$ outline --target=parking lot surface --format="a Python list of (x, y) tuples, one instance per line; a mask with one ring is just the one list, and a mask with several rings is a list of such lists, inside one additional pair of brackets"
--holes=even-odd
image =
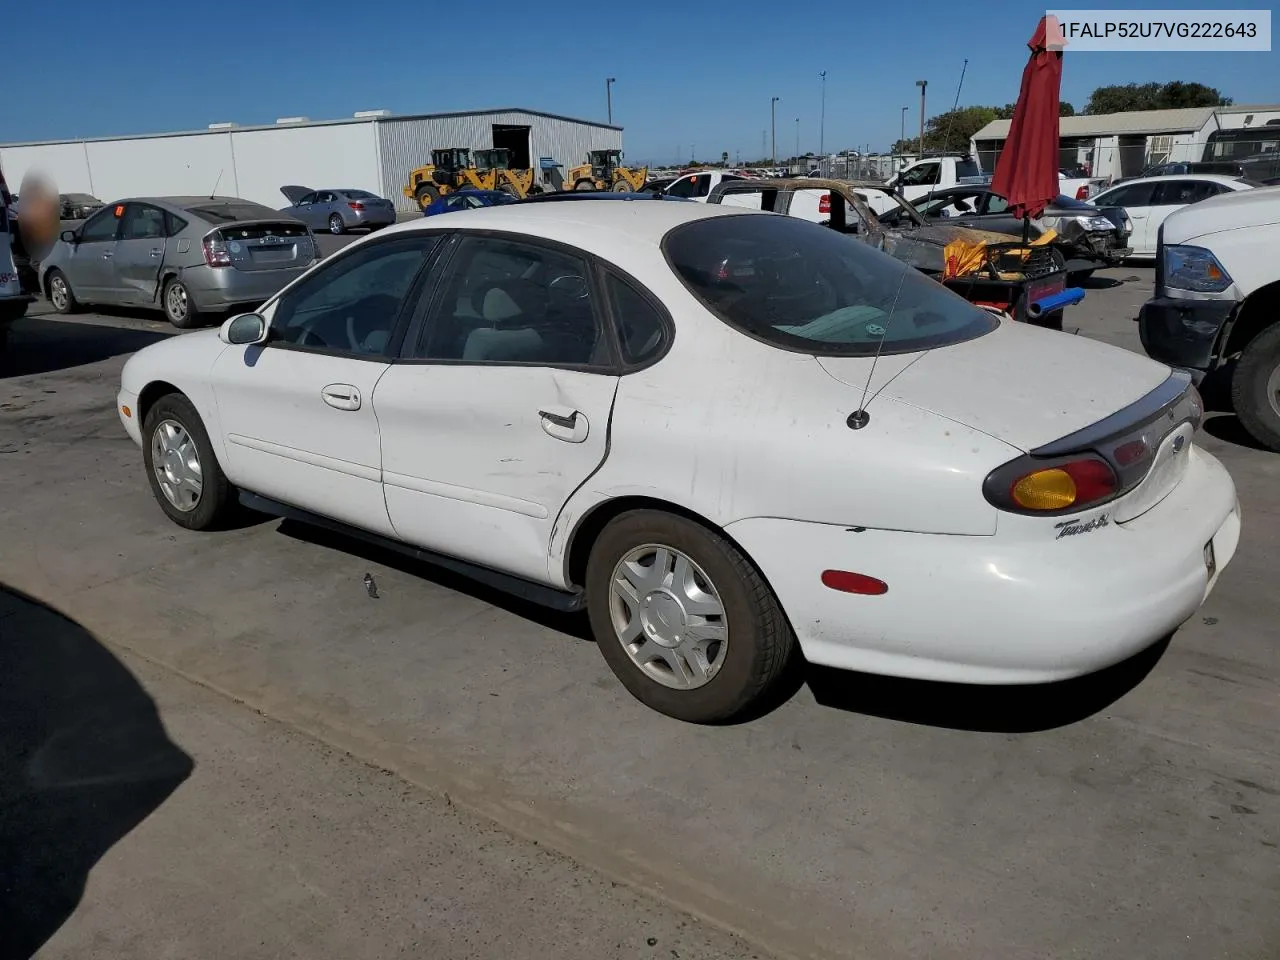
[[(189, 534), (168, 522), (150, 496), (138, 451), (123, 433), (113, 409), (120, 367), (129, 353), (174, 331), (148, 318), (91, 315), (55, 320), (39, 314), (18, 324), (0, 370), (0, 581), (53, 606), (135, 665), (144, 685), (177, 675), (206, 688), (191, 696), (236, 700), (296, 733), (391, 773), (506, 831), (554, 850), (781, 956), (876, 958), (1065, 957), (1260, 958), (1280, 955), (1280, 661), (1274, 572), (1280, 564), (1280, 457), (1251, 447), (1231, 415), (1213, 415), (1198, 440), (1233, 472), (1245, 523), (1239, 552), (1203, 609), (1164, 646), (1101, 676), (1045, 688), (965, 688), (807, 670), (786, 703), (755, 721), (726, 728), (696, 728), (652, 713), (623, 692), (588, 639), (584, 620), (546, 613), (428, 567), (286, 522), (270, 521), (219, 534)], [(1068, 329), (1137, 350), (1136, 308), (1150, 294), (1152, 270), (1126, 267), (1098, 274), (1084, 304), (1068, 312)], [(175, 743), (199, 759), (205, 733), (179, 693), (157, 696)], [(373, 881), (388, 847), (372, 843), (332, 847), (328, 854)], [(264, 791), (254, 815), (272, 817), (284, 802), (274, 768), (252, 768)], [(384, 908), (368, 897), (348, 904), (345, 923), (378, 929)], [(245, 775), (250, 756), (219, 756), (226, 778), (204, 778), (202, 789), (216, 795), (221, 780)], [(116, 843), (121, 852), (166, 842), (148, 823)], [(159, 863), (148, 896), (194, 868)], [(142, 926), (129, 941), (133, 956), (161, 955)], [(313, 773), (288, 792), (300, 802), (327, 786)], [(321, 893), (298, 892), (308, 910), (323, 911)], [(645, 945), (629, 956), (672, 956), (667, 949)], [(560, 957), (600, 956), (569, 943)], [(363, 589), (366, 572), (377, 580), (378, 600)], [(354, 957), (336, 931), (326, 944)], [(205, 896), (212, 912), (220, 899), (216, 882)], [(184, 785), (153, 816), (182, 801)], [(309, 926), (302, 910), (288, 922)]]

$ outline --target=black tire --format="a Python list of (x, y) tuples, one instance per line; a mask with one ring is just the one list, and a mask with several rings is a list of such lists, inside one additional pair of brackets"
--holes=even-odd
[(590, 180), (579, 180), (574, 186), (574, 191), (594, 191), (596, 187), (594, 182)]
[[(217, 461), (200, 416), (187, 398), (180, 393), (171, 393), (159, 399), (147, 413), (142, 432), (144, 464), (153, 495), (167, 516), (176, 524), (190, 530), (216, 530), (234, 515), (237, 503), (234, 490)], [(202, 489), (193, 509), (183, 510), (170, 501), (161, 486), (154, 464), (153, 438), (158, 428), (168, 421), (177, 423), (189, 436), (194, 444), (201, 469)]]
[(162, 305), (166, 318), (175, 327), (181, 329), (193, 329), (201, 324), (197, 309), (184, 284), (176, 277), (171, 277), (165, 282), (162, 293)]
[(1232, 375), (1231, 390), (1232, 407), (1248, 433), (1261, 444), (1273, 451), (1280, 452), (1280, 354), (1280, 321), (1254, 338), (1245, 348)]
[[(735, 719), (760, 702), (782, 678), (796, 648), (794, 634), (770, 587), (749, 560), (726, 537), (686, 518), (650, 509), (624, 512), (609, 523), (592, 546), (586, 578), (587, 607), (592, 630), (604, 658), (617, 677), (634, 697), (654, 710), (680, 720), (697, 723), (721, 723)], [(611, 584), (616, 566), (629, 551), (647, 544), (659, 544), (683, 553), (701, 567), (722, 601), (727, 632), (723, 662), (710, 681), (693, 689), (673, 689), (653, 679), (634, 662), (615, 631), (611, 611)]]
[(441, 196), (438, 189), (433, 184), (423, 183), (418, 186), (415, 192), (415, 197), (420, 209), (424, 211)]
[(328, 224), (329, 232), (333, 235), (342, 235), (346, 230), (345, 222), (339, 214), (335, 213), (328, 218)]
[(632, 192), (632, 187), (628, 182), (622, 179), (619, 179), (612, 184), (612, 192)]
[[(69, 282), (63, 273), (56, 268), (51, 270), (46, 278), (46, 282), (48, 289), (48, 300), (56, 312), (63, 315), (75, 313), (80, 307)], [(65, 292), (65, 297), (59, 295), (55, 287), (55, 282), (59, 282)]]

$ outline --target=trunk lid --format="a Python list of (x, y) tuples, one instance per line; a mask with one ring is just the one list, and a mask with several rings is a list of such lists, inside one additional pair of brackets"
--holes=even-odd
[[(922, 408), (990, 435), (1028, 452), (1092, 425), (1143, 398), (1171, 375), (1168, 367), (1136, 354), (1088, 339), (1005, 321), (992, 333), (967, 342), (929, 351), (874, 393)], [(818, 361), (831, 376), (861, 391), (866, 381), (868, 367), (865, 358), (818, 357)]]
[(257, 221), (228, 224), (210, 232), (204, 240), (224, 247), (230, 266), (245, 272), (255, 272), (306, 267), (318, 257), (314, 237), (306, 225), (297, 220), (283, 219), (276, 221)]
[(280, 188), (281, 193), (286, 196), (290, 203), (296, 205), (302, 197), (312, 192), (312, 188), (296, 185), (285, 185)]

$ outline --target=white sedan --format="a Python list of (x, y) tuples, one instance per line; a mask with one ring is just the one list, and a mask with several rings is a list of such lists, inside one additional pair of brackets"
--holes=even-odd
[(1126, 181), (1096, 195), (1089, 200), (1096, 207), (1122, 207), (1134, 223), (1130, 243), (1134, 257), (1155, 257), (1160, 227), (1170, 214), (1186, 206), (1222, 194), (1251, 189), (1257, 186), (1254, 182), (1236, 177), (1206, 174), (1187, 174), (1141, 178)]
[(797, 652), (816, 664), (897, 676), (989, 684), (1059, 681), (1113, 664), (1167, 636), (1197, 610), (1236, 549), (1241, 524), (1233, 482), (1220, 463), (1193, 443), (1201, 402), (1189, 379), (1150, 359), (1086, 339), (1002, 321), (879, 251), (797, 218), (717, 206), (630, 201), (498, 206), (401, 225), (357, 241), (290, 284), (256, 313), (144, 348), (124, 366), (118, 409), (162, 510), (187, 529), (216, 527), (239, 505), (342, 528), (565, 610), (586, 608), (599, 648), (623, 684), (649, 707), (692, 722), (727, 721), (765, 695)]

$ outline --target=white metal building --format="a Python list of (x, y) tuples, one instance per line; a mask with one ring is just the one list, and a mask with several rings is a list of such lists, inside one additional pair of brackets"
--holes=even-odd
[(509, 148), (514, 168), (539, 167), (540, 158), (552, 158), (566, 167), (585, 162), (588, 150), (622, 148), (622, 128), (534, 111), (514, 108), (463, 113), (393, 116), (385, 111), (367, 111), (346, 119), (322, 121), (285, 117), (270, 125), (213, 124), (201, 131), (0, 145), (0, 162), (7, 180), (17, 188), (28, 170), (36, 169), (52, 177), (61, 192), (87, 192), (107, 202), (126, 196), (230, 194), (278, 208), (288, 203), (278, 190), (283, 184), (364, 189), (392, 199), (403, 210), (414, 210), (414, 202), (402, 194), (410, 170), (429, 162), (432, 148)]
[[(1280, 134), (1280, 104), (1189, 108), (1064, 117), (1060, 121), (1060, 166), (1087, 165), (1094, 177), (1136, 176), (1148, 165), (1168, 162), (1231, 159), (1275, 150)], [(970, 144), (983, 170), (990, 173), (1008, 135), (1011, 120), (994, 120), (974, 134)], [(1221, 142), (1222, 149), (1210, 149), (1211, 156), (1206, 156), (1206, 147)], [(1222, 135), (1229, 131), (1242, 131), (1227, 138)]]

